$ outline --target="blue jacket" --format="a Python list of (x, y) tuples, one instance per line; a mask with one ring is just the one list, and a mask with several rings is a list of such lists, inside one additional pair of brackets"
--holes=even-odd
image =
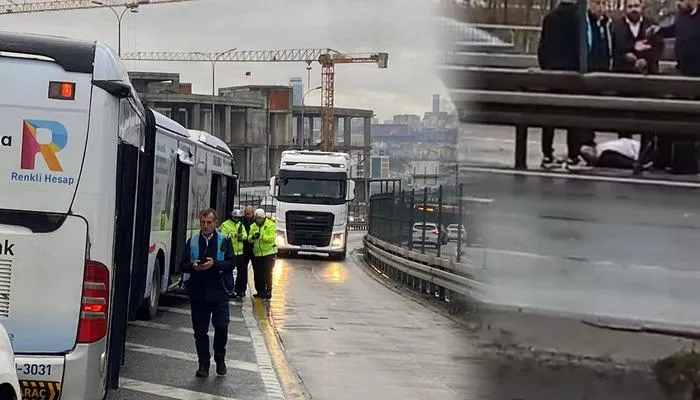
[[(234, 288), (232, 271), (235, 266), (233, 251), (233, 247), (229, 238), (215, 231), (212, 237), (208, 242), (202, 235), (197, 234), (187, 241), (186, 249), (182, 259), (181, 270), (185, 275), (185, 285), (191, 300), (213, 302), (227, 301)], [(196, 271), (193, 267), (194, 261), (198, 259), (203, 261), (210, 256), (214, 261), (214, 265), (206, 271)], [(192, 239), (197, 239), (198, 244), (193, 246)]]

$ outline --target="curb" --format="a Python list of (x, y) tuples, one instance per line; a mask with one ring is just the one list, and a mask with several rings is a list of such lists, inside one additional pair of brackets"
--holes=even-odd
[(252, 269), (249, 269), (249, 282), (248, 286), (251, 304), (254, 315), (270, 356), (271, 362), (280, 384), (285, 399), (306, 400), (308, 397), (304, 393), (308, 393), (302, 389), (303, 382), (294, 368), (290, 363), (286, 357), (283, 345), (281, 340), (265, 306), (263, 300), (253, 297), (254, 289), (251, 284), (253, 277)]

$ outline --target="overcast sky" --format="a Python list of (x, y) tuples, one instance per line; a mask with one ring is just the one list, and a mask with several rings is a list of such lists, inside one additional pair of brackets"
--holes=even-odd
[[(266, 50), (290, 48), (330, 48), (349, 53), (383, 51), (389, 52), (389, 69), (378, 69), (375, 64), (357, 65), (340, 65), (336, 67), (336, 107), (373, 109), (381, 120), (390, 119), (392, 115), (406, 113), (422, 115), (431, 109), (433, 92), (444, 94), (444, 88), (432, 71), (433, 28), (430, 19), (434, 13), (434, 2), (429, 0), (195, 0), (187, 2), (142, 6), (138, 14), (127, 13), (122, 24), (122, 52), (139, 51), (198, 51), (213, 52), (236, 48), (243, 50)], [(117, 49), (117, 24), (115, 15), (107, 9), (0, 15), (0, 29), (23, 32), (44, 33), (102, 41)], [(256, 84), (287, 84), (292, 76), (302, 76), (305, 87), (307, 80), (306, 64), (270, 63), (217, 63), (217, 86)], [(182, 81), (194, 83), (194, 92), (211, 93), (211, 66), (207, 63), (165, 63), (128, 61), (127, 66), (130, 70), (180, 72)], [(311, 74), (311, 88), (320, 85), (320, 66), (314, 62)], [(319, 105), (320, 90), (307, 96), (306, 104)], [(245, 77), (245, 71), (251, 71), (251, 76)], [(0, 4), (7, 4), (7, 0), (0, 0)], [(14, 0), (18, 3), (30, 0)]]

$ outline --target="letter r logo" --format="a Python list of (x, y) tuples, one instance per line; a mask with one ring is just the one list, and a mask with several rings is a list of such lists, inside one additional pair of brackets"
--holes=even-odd
[[(21, 169), (30, 170), (34, 170), (37, 156), (40, 153), (49, 170), (56, 172), (62, 172), (63, 168), (57, 158), (56, 154), (65, 148), (68, 140), (67, 130), (63, 125), (55, 121), (33, 120), (24, 120), (23, 127), (21, 158)], [(51, 141), (48, 143), (39, 143), (37, 129), (45, 129), (51, 132)]]

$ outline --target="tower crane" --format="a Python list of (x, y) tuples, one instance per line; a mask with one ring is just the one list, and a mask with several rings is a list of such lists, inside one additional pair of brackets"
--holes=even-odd
[(134, 0), (130, 1), (118, 0), (103, 0), (98, 3), (88, 0), (63, 0), (49, 1), (27, 2), (19, 3), (13, 0), (7, 0), (10, 4), (6, 4), (0, 5), (0, 15), (7, 14), (27, 13), (36, 12), (64, 11), (71, 10), (100, 8), (106, 6), (117, 7), (115, 6), (132, 7), (138, 4), (139, 5), (181, 2), (194, 0)]
[(344, 54), (334, 50), (326, 48), (327, 49), (292, 49), (270, 50), (240, 50), (223, 53), (179, 52), (145, 52), (127, 53), (122, 56), (122, 60), (155, 61), (208, 62), (216, 58), (218, 62), (304, 62), (308, 64), (318, 61), (322, 68), (321, 113), (322, 124), (321, 129), (321, 146), (324, 151), (332, 151), (335, 140), (334, 111), (334, 81), (336, 64), (345, 64), (376, 63), (379, 68), (387, 68), (388, 58), (388, 53)]

